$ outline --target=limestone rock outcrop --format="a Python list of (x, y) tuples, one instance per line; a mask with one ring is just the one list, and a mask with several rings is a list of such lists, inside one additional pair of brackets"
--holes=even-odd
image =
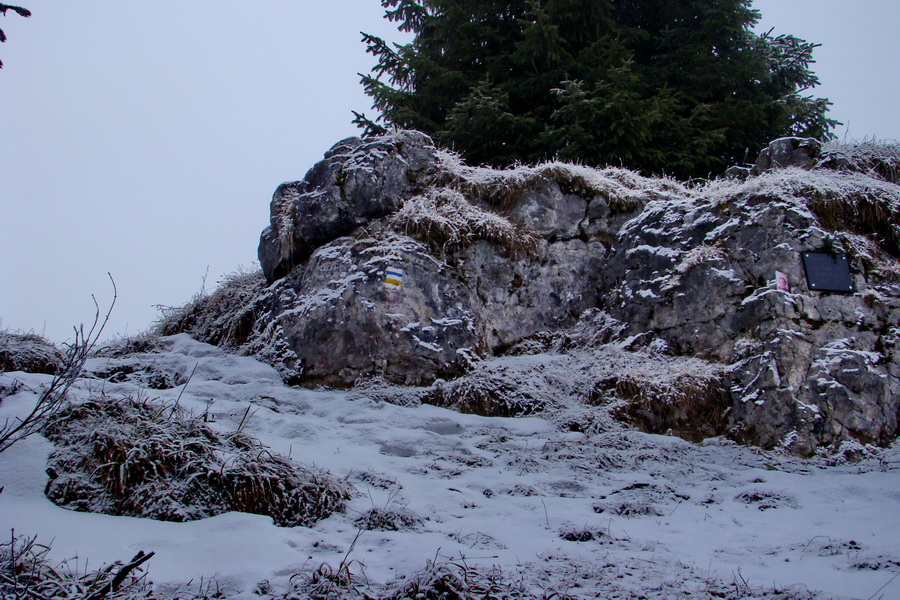
[[(280, 347), (278, 361), (291, 381), (347, 387), (363, 377), (379, 376), (400, 384), (419, 385), (465, 373), (478, 358), (491, 355), (540, 331), (562, 329), (575, 323), (583, 311), (597, 305), (605, 258), (618, 228), (652, 198), (672, 197), (681, 188), (672, 182), (655, 182), (620, 169), (601, 171), (557, 163), (502, 172), (467, 167), (419, 132), (400, 132), (391, 136), (339, 142), (300, 182), (286, 183), (277, 188), (271, 206), (271, 223), (262, 234), (258, 255), (269, 287), (253, 301), (254, 352), (263, 356)], [(401, 273), (402, 285), (387, 284), (388, 272)]]
[[(792, 169), (738, 184), (711, 186), (691, 198), (673, 202), (654, 202), (623, 228), (608, 262), (606, 308), (612, 316), (626, 324), (625, 333), (655, 341), (674, 355), (701, 356), (729, 366), (728, 391), (731, 398), (727, 429), (734, 438), (767, 447), (784, 445), (804, 455), (818, 447), (849, 438), (886, 445), (897, 436), (900, 384), (896, 374), (900, 359), (895, 341), (900, 318), (900, 288), (876, 268), (864, 272), (865, 262), (896, 266), (897, 260), (852, 230), (826, 230), (822, 223), (831, 203), (870, 203), (888, 206), (896, 202), (896, 192), (874, 180), (867, 185), (836, 173)], [(823, 293), (809, 289), (800, 253), (825, 251), (856, 255), (858, 265), (852, 275), (856, 294)], [(779, 290), (776, 284), (776, 273), (785, 274), (790, 290)], [(828, 189), (833, 196), (815, 203), (810, 200)]]
[[(262, 232), (259, 254), (265, 278), (224, 294), (229, 309), (206, 306), (185, 319), (183, 329), (269, 361), (292, 383), (349, 387), (372, 378), (394, 384), (432, 387), (419, 396), (455, 406), (480, 406), (495, 396), (508, 408), (523, 404), (510, 385), (541, 360), (518, 362), (515, 378), (483, 366), (485, 359), (507, 355), (542, 355), (558, 370), (568, 364), (579, 371), (563, 394), (593, 406), (616, 406), (615, 413), (645, 430), (677, 432), (693, 428), (693, 436), (725, 434), (744, 442), (806, 454), (846, 441), (886, 445), (898, 436), (900, 401), (900, 186), (876, 176), (816, 168), (817, 141), (790, 139), (773, 141), (747, 179), (715, 181), (690, 188), (671, 180), (647, 178), (623, 169), (600, 169), (557, 163), (499, 171), (468, 166), (418, 132), (400, 132), (382, 137), (341, 141), (301, 181), (280, 185), (272, 201), (270, 225)], [(803, 251), (846, 254), (852, 266), (853, 294), (822, 293), (809, 288), (801, 259)], [(473, 391), (480, 380), (493, 387), (483, 393)]]

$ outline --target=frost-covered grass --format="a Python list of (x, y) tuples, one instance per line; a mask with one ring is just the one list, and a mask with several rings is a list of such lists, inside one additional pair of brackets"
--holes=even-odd
[[(520, 356), (498, 363), (487, 362), (479, 364), (471, 373), (451, 381), (437, 384), (422, 396), (424, 402), (470, 414), (494, 417), (511, 417), (535, 414), (552, 408), (559, 398), (559, 389), (571, 384), (563, 379), (572, 372), (560, 368), (559, 361), (535, 359), (529, 356)], [(542, 362), (539, 373), (536, 368)]]
[(423, 194), (407, 199), (399, 210), (389, 218), (390, 225), (395, 229), (431, 245), (450, 250), (466, 247), (479, 239), (496, 243), (513, 252), (534, 250), (537, 242), (533, 235), (517, 227), (506, 218), (478, 207), (467, 200), (460, 192), (445, 188), (431, 188)]
[[(0, 544), (0, 598), (7, 600), (99, 600), (103, 598), (110, 600), (124, 600), (132, 598), (159, 598), (146, 581), (146, 573), (136, 566), (128, 570), (121, 562), (98, 569), (79, 568), (78, 561), (58, 563), (48, 559), (49, 546), (37, 543), (35, 539), (13, 535), (8, 541)], [(136, 556), (132, 562), (137, 562), (144, 556)]]
[(713, 180), (697, 192), (700, 199), (718, 203), (727, 203), (730, 198), (740, 195), (749, 195), (772, 198), (774, 202), (780, 199), (804, 203), (817, 215), (825, 227), (834, 231), (847, 231), (872, 237), (895, 256), (900, 256), (900, 186), (859, 173), (834, 171), (825, 169), (809, 171), (796, 168), (787, 168), (768, 171), (759, 176), (742, 181), (726, 180)]
[(685, 196), (690, 193), (684, 185), (674, 180), (665, 178), (647, 178), (627, 169), (615, 168), (599, 168), (557, 161), (549, 162), (534, 166), (517, 166), (507, 169), (496, 169), (485, 167), (474, 167), (464, 164), (459, 155), (446, 150), (439, 150), (438, 155), (441, 175), (438, 179), (439, 183), (456, 188), (468, 196), (483, 199), (497, 206), (507, 207), (523, 194), (539, 187), (547, 181), (556, 182), (569, 191), (589, 197), (600, 195), (606, 197), (613, 209), (623, 211), (639, 208), (652, 200)]
[(62, 352), (50, 341), (34, 333), (21, 333), (5, 330), (0, 330), (0, 372), (21, 371), (54, 374), (62, 368), (64, 357)]
[(832, 169), (854, 171), (859, 172), (895, 183), (900, 183), (900, 144), (896, 141), (881, 141), (873, 139), (852, 143), (828, 142), (823, 145), (819, 162), (820, 167)]
[(252, 302), (267, 285), (261, 270), (249, 271), (239, 270), (224, 278), (210, 295), (204, 292), (196, 294), (192, 300), (184, 305), (173, 307), (158, 307), (161, 316), (153, 328), (154, 333), (160, 335), (173, 335), (178, 333), (187, 332), (210, 343), (219, 344), (229, 347), (238, 347), (246, 341), (251, 332), (256, 319), (252, 309)]
[(195, 520), (234, 510), (271, 516), (280, 526), (310, 526), (334, 512), (343, 510), (349, 492), (325, 473), (297, 465), (283, 457), (272, 453), (257, 440), (239, 432), (220, 434), (207, 427), (202, 419), (189, 417), (180, 408), (149, 401), (103, 398), (77, 404), (55, 415), (44, 429), (44, 434), (58, 446), (49, 460), (47, 496), (58, 504), (74, 510), (143, 517), (178, 522)]

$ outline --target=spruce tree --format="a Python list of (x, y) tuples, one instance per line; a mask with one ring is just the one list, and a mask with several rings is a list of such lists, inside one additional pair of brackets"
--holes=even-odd
[(827, 137), (836, 123), (826, 117), (828, 101), (802, 95), (819, 82), (809, 69), (815, 45), (790, 36), (757, 35), (751, 29), (759, 17), (747, 0), (381, 0), (388, 18), (416, 36), (410, 44), (396, 46), (364, 33), (367, 49), (378, 60), (374, 70), (361, 81), (380, 115), (375, 121), (357, 112), (355, 122), (372, 134), (387, 125), (419, 129), (464, 155), (469, 162), (502, 166), (557, 157), (592, 164), (612, 164), (683, 177), (706, 176), (752, 156), (771, 139), (785, 135)]

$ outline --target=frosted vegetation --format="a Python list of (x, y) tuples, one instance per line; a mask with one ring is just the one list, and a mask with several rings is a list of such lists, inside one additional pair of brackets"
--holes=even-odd
[(473, 205), (458, 191), (446, 188), (430, 189), (424, 194), (407, 199), (399, 210), (390, 217), (390, 226), (401, 232), (414, 237), (437, 249), (449, 249), (465, 247), (478, 239), (496, 243), (514, 252), (533, 248), (537, 242), (533, 236), (517, 227), (504, 217)]
[(243, 423), (235, 431), (220, 435), (206, 425), (208, 413), (199, 418), (188, 416), (177, 405), (169, 406), (145, 399), (123, 398), (100, 398), (70, 407), (53, 416), (42, 433), (58, 447), (49, 460), (46, 495), (51, 501), (73, 510), (140, 517), (179, 522), (195, 520), (234, 510), (270, 516), (280, 526), (311, 526), (334, 512), (343, 510), (349, 492), (325, 474), (296, 464), (270, 451), (257, 440), (242, 433)]
[(823, 225), (831, 230), (842, 230), (871, 235), (880, 240), (885, 249), (896, 255), (900, 252), (900, 193), (897, 186), (879, 178), (877, 173), (843, 172), (827, 169), (807, 170), (795, 168), (788, 168), (769, 171), (743, 182), (716, 180), (699, 188), (699, 197), (714, 202), (727, 202), (729, 198), (739, 194), (762, 196), (774, 201), (785, 200), (804, 202), (821, 220)]
[(525, 192), (538, 186), (544, 181), (549, 180), (562, 184), (569, 189), (587, 196), (600, 195), (607, 197), (612, 204), (622, 210), (642, 206), (652, 199), (681, 197), (688, 194), (688, 188), (674, 179), (645, 177), (631, 170), (620, 168), (599, 168), (557, 161), (548, 162), (535, 166), (520, 165), (506, 169), (497, 169), (486, 167), (473, 167), (465, 164), (458, 154), (439, 149), (438, 155), (442, 172), (438, 180), (455, 187), (466, 193), (468, 197), (482, 198), (498, 207), (502, 207)]

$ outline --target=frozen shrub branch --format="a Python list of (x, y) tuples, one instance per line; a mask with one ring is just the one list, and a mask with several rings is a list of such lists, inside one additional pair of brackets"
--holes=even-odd
[(5, 421), (0, 429), (0, 452), (4, 451), (17, 442), (42, 429), (49, 420), (64, 406), (67, 392), (80, 376), (86, 361), (90, 356), (108, 322), (117, 299), (117, 287), (112, 276), (108, 273), (113, 289), (113, 298), (101, 320), (101, 311), (96, 297), (92, 296), (95, 307), (95, 316), (91, 326), (86, 332), (83, 324), (74, 328), (74, 339), (66, 347), (62, 364), (46, 389), (42, 392), (30, 413), (24, 417)]

